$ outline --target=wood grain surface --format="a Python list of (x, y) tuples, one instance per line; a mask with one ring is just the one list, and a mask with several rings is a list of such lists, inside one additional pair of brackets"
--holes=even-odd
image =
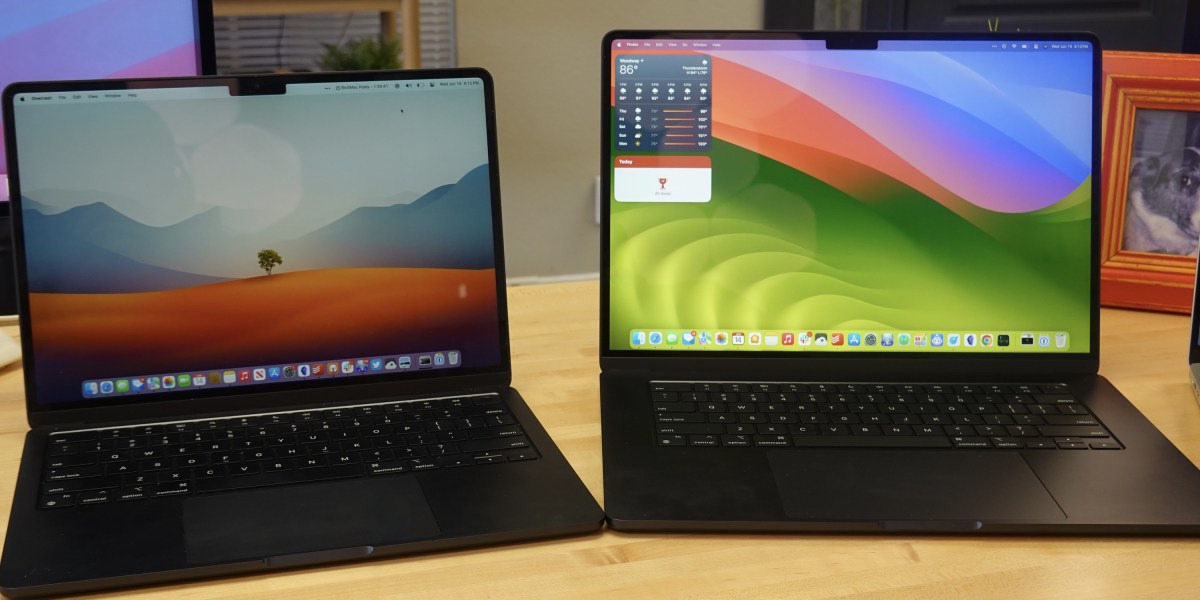
[[(302, 598), (347, 600), (353, 598), (1042, 598), (1200, 598), (1200, 540), (1155, 538), (868, 536), (622, 534), (605, 530), (586, 536), (522, 544), (120, 591), (95, 597), (195, 600), (213, 598)], [(598, 393), (598, 283), (586, 282), (509, 288), (514, 383), (592, 492), (603, 504)], [(1102, 371), (1195, 463), (1200, 464), (1200, 409), (1191, 392), (1186, 365), (1189, 321), (1185, 316), (1105, 309), (1102, 316)], [(0, 514), (7, 516), (26, 424), (20, 368), (12, 365), (0, 373)]]

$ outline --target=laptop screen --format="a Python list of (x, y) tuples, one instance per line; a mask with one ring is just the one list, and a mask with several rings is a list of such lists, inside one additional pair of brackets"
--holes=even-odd
[[(212, 18), (210, 0), (78, 0), (31, 3), (27, 0), (0, 0), (0, 72), (0, 89), (15, 81), (25, 81), (201, 75), (212, 65), (206, 65), (205, 44), (211, 44)], [(0, 201), (8, 200), (7, 171), (3, 148), (0, 144)], [(0, 205), (0, 214), (8, 214), (7, 205)], [(4, 125), (0, 120), (0, 136)]]
[(823, 39), (772, 39), (768, 36), (719, 37), (613, 35), (608, 39), (607, 192), (607, 347), (620, 353), (725, 351), (923, 353), (1087, 353), (1091, 340), (1096, 48), (1092, 42), (1073, 39), (882, 39), (863, 47), (830, 48)]
[(232, 79), (179, 80), (170, 85), (135, 81), (116, 90), (103, 81), (76, 89), (17, 91), (12, 97), (19, 192), (18, 239), (32, 345), (26, 364), (39, 403), (139, 402), (271, 387), (275, 389), (357, 378), (361, 381), (427, 378), (507, 367), (499, 262), (490, 119), (484, 78), (458, 72), (440, 78), (419, 73), (353, 80), (249, 79), (249, 86), (279, 87), (264, 95), (231, 95)]

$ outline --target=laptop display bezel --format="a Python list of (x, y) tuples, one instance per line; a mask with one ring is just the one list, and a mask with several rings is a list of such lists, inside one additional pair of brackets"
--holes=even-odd
[[(511, 358), (505, 276), (496, 137), (494, 86), (490, 73), (480, 68), (457, 68), (453, 69), (172, 78), (39, 82), (15, 83), (4, 90), (2, 105), (6, 122), (13, 122), (13, 99), (17, 94), (204, 86), (227, 87), (236, 94), (278, 93), (288, 85), (333, 82), (387, 81), (477, 78), (483, 81), (494, 259), (495, 263), (499, 361), (495, 366), (438, 369), (402, 375), (379, 374), (292, 383), (276, 383), (167, 394), (124, 398), (110, 397), (108, 403), (90, 399), (73, 402), (40, 403), (34, 377), (28, 375), (38, 366), (32, 340), (28, 300), (28, 275), (23, 258), (25, 243), (20, 210), (14, 210), (13, 221), (24, 367), (27, 415), (31, 426), (87, 423), (99, 421), (130, 420), (235, 411), (267, 410), (301, 405), (338, 403), (377, 398), (382, 395), (433, 394), (443, 390), (491, 389), (511, 383)], [(16, 126), (5, 129), (13, 191), (20, 192), (19, 158), (16, 153)]]
[[(1092, 34), (1079, 32), (1057, 33), (984, 34), (889, 32), (810, 32), (686, 30), (682, 31), (619, 30), (607, 33), (602, 42), (600, 198), (601, 202), (600, 303), (599, 345), (601, 370), (654, 370), (656, 374), (668, 372), (689, 373), (752, 372), (764, 377), (814, 377), (890, 379), (945, 375), (946, 365), (953, 365), (954, 373), (963, 377), (995, 378), (998, 370), (1016, 377), (1073, 373), (1084, 375), (1099, 371), (1099, 224), (1100, 170), (1101, 51), (1098, 39)], [(869, 51), (881, 40), (984, 41), (1080, 41), (1092, 44), (1093, 117), (1091, 158), (1093, 166), (1091, 185), (1089, 343), (1087, 352), (1039, 353), (905, 353), (858, 351), (852, 353), (831, 351), (749, 351), (626, 350), (610, 348), (611, 186), (612, 145), (610, 139), (612, 128), (611, 101), (613, 43), (618, 40), (792, 40), (823, 41), (840, 48), (855, 48)], [(862, 368), (869, 364), (871, 373), (862, 373)]]

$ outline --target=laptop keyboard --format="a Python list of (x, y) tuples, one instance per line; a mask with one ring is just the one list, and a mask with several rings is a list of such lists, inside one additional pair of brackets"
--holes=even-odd
[(1116, 450), (1123, 446), (1070, 392), (1066, 385), (943, 385), (708, 382), (655, 381), (650, 383), (658, 446), (720, 447), (867, 447)]
[(497, 394), (370, 404), (319, 410), (294, 411), (246, 416), (53, 433), (49, 437), (39, 505), (44, 509), (324, 480), (474, 466), (535, 459), (539, 456), (521, 427)]

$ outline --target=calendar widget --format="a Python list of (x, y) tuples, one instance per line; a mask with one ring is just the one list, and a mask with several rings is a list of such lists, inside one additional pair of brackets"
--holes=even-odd
[(614, 164), (614, 199), (619, 202), (707, 202), (711, 200), (711, 160), (708, 156), (688, 155), (632, 155), (616, 157)]

